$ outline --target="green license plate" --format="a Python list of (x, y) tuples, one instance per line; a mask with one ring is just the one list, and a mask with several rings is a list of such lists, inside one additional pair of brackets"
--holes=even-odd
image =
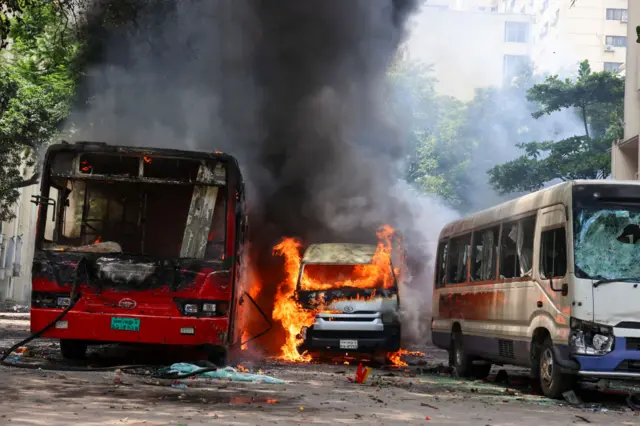
[(140, 319), (135, 318), (131, 318), (111, 317), (111, 329), (117, 330), (134, 331), (140, 331)]

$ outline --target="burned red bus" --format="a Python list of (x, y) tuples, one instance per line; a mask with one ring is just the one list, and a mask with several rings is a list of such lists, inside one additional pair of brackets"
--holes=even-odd
[[(225, 362), (227, 350), (235, 339), (233, 327), (241, 258), (247, 226), (243, 181), (236, 159), (228, 154), (126, 147), (90, 142), (56, 144), (50, 147), (45, 155), (41, 183), (41, 194), (33, 200), (39, 207), (32, 277), (31, 331), (36, 332), (55, 322), (43, 336), (59, 339), (63, 357), (75, 359), (83, 357), (89, 344), (115, 342), (202, 346), (207, 348), (210, 359), (218, 364)], [(71, 309), (60, 320), (55, 319), (71, 305)]]

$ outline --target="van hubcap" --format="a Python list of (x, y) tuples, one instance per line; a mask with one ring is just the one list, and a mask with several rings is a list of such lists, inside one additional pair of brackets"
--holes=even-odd
[(540, 364), (540, 373), (542, 379), (549, 388), (552, 385), (553, 379), (553, 371), (554, 365), (553, 354), (550, 348), (546, 348), (543, 352), (541, 357)]

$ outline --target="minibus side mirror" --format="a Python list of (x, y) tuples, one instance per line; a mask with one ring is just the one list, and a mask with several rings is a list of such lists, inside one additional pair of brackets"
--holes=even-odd
[(562, 296), (567, 296), (568, 294), (568, 285), (567, 283), (563, 283), (561, 288), (559, 289), (554, 288), (553, 281), (553, 279), (551, 278), (549, 279), (550, 283), (550, 288), (555, 292), (561, 292)]

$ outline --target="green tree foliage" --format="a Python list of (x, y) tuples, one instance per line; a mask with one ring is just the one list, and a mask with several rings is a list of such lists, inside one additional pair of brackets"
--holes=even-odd
[(536, 119), (564, 110), (574, 110), (584, 126), (584, 135), (577, 135), (558, 141), (549, 141), (521, 143), (516, 145), (525, 152), (519, 158), (494, 167), (489, 170), (489, 182), (499, 193), (504, 194), (519, 191), (531, 191), (539, 189), (552, 180), (589, 179), (606, 178), (610, 172), (610, 158), (608, 152), (612, 142), (621, 137), (624, 90), (624, 79), (615, 73), (605, 72), (592, 72), (588, 62), (584, 61), (580, 65), (578, 76), (574, 79), (561, 79), (557, 76), (548, 76), (543, 83), (537, 84), (527, 91), (527, 99), (538, 107), (531, 115)]
[(453, 207), (460, 208), (464, 207), (466, 189), (468, 185), (466, 171), (472, 150), (472, 146), (462, 141), (459, 134), (464, 117), (466, 106), (455, 98), (437, 95), (431, 66), (422, 62), (400, 58), (395, 61), (389, 72), (396, 115), (402, 122), (402, 126), (406, 131), (406, 144), (409, 148), (409, 157), (407, 162), (406, 177), (407, 181), (423, 193), (439, 195)]
[(38, 178), (37, 170), (25, 178), (24, 172), (36, 164), (40, 148), (58, 134), (59, 129), (68, 114), (78, 73), (72, 66), (78, 47), (75, 35), (52, 3), (43, 0), (21, 8), (20, 18), (10, 18), (10, 48), (2, 53), (0, 68), (0, 221), (11, 218), (10, 208), (19, 195), (18, 188), (36, 183)]

